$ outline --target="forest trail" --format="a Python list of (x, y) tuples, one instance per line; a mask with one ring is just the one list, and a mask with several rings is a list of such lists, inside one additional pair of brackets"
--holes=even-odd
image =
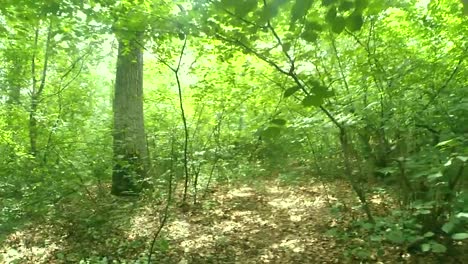
[[(256, 183), (233, 186), (215, 186), (212, 193), (196, 206), (192, 206), (189, 210), (173, 209), (156, 245), (153, 257), (154, 263), (175, 264), (202, 264), (207, 263), (236, 264), (273, 263), (283, 264), (334, 263), (355, 263), (352, 259), (344, 260), (344, 252), (354, 245), (358, 246), (365, 241), (348, 240), (345, 244), (326, 234), (330, 226), (347, 225), (353, 221), (349, 218), (335, 218), (331, 212), (331, 208), (343, 199), (352, 207), (356, 201), (348, 186), (342, 183), (310, 183), (299, 186), (289, 186), (276, 181), (256, 181)], [(143, 259), (147, 254), (149, 243), (158, 227), (164, 202), (157, 205), (149, 199), (116, 202), (114, 197), (107, 195), (100, 199), (101, 209), (96, 211), (87, 218), (71, 218), (82, 212), (72, 210), (83, 210), (85, 201), (69, 200), (62, 209), (64, 214), (62, 221), (35, 225), (12, 234), (0, 250), (6, 263), (81, 263), (125, 263), (146, 263)], [(385, 252), (384, 256), (376, 257), (370, 263), (394, 263), (398, 254), (394, 252)], [(360, 215), (359, 209), (350, 207), (348, 215)], [(84, 260), (78, 256), (91, 256)], [(385, 262), (378, 262), (377, 259), (385, 259)], [(21, 262), (7, 262), (15, 259)]]
[(262, 188), (255, 187), (241, 186), (235, 189), (224, 191), (217, 191), (207, 205), (206, 210), (195, 211), (189, 217), (181, 217), (168, 225), (166, 232), (172, 243), (177, 245), (168, 256), (167, 263), (318, 263), (339, 263), (336, 255), (341, 255), (333, 239), (325, 235), (326, 229), (332, 220), (323, 190), (315, 185), (315, 189), (307, 188), (280, 187), (277, 183), (264, 182)]

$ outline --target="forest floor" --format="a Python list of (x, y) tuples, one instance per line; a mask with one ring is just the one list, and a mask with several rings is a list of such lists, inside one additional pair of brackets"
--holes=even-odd
[[(362, 262), (353, 259), (350, 253), (362, 249), (366, 243), (365, 239), (341, 240), (328, 235), (327, 230), (331, 227), (341, 225), (350, 225), (354, 218), (363, 216), (356, 206), (356, 201), (348, 186), (342, 183), (311, 183), (299, 186), (284, 185), (277, 181), (258, 181), (254, 183), (234, 186), (216, 186), (208, 197), (196, 206), (188, 207), (173, 206), (170, 211), (168, 221), (155, 245), (153, 256), (154, 263), (172, 264), (207, 263), (237, 263), (241, 264), (272, 263), (424, 263), (401, 258), (399, 248), (387, 248), (377, 256), (377, 249), (369, 253), (368, 261)], [(0, 262), (9, 263), (146, 263), (149, 245), (160, 223), (165, 202), (142, 199), (122, 199), (107, 195), (94, 201), (99, 208), (93, 208), (92, 204), (84, 199), (64, 200), (57, 204), (56, 213), (47, 218), (39, 220), (9, 235), (0, 248)], [(340, 218), (330, 212), (338, 200), (348, 202), (346, 218)], [(381, 207), (384, 197), (377, 195), (371, 198), (374, 208)]]

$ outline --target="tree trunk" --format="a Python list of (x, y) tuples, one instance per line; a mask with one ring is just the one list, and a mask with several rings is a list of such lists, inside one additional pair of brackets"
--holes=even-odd
[[(36, 158), (38, 149), (37, 151), (38, 128), (37, 115), (40, 99), (43, 93), (45, 86), (48, 68), (49, 54), (50, 47), (52, 36), (52, 23), (50, 20), (49, 24), (47, 37), (45, 45), (44, 58), (44, 63), (43, 63), (39, 86), (37, 86), (38, 81), (36, 78), (36, 62), (37, 56), (36, 51), (34, 51), (31, 62), (32, 87), (31, 94), (31, 100), (29, 118), (29, 129), (30, 149), (30, 153)], [(36, 50), (38, 46), (40, 32), (38, 27), (35, 31), (34, 44), (34, 50)]]
[(149, 160), (148, 156), (144, 125), (143, 108), (143, 57), (141, 45), (142, 41), (141, 34), (137, 33), (133, 38), (119, 39), (119, 44), (116, 75), (114, 101), (113, 109), (114, 113), (113, 146), (113, 155), (114, 159), (112, 181), (112, 188), (111, 193), (115, 195), (135, 195), (140, 191), (147, 174), (149, 167)]

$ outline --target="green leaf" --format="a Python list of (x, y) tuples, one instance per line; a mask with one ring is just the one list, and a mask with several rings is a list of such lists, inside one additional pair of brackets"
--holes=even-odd
[(368, 6), (368, 14), (373, 15), (377, 15), (384, 10), (385, 10), (385, 1), (372, 1)]
[(335, 1), (336, 3), (336, 0), (322, 0), (322, 5), (324, 6), (328, 6), (334, 4)]
[(261, 18), (260, 16), (260, 20), (261, 22), (265, 22), (269, 20), (270, 20), (278, 15), (278, 11), (279, 11), (277, 6), (271, 6), (271, 5), (266, 8), (263, 8)]
[(346, 26), (347, 29), (351, 31), (358, 31), (362, 28), (363, 22), (362, 14), (358, 12), (354, 12), (349, 16), (347, 17), (345, 22)]
[(386, 240), (387, 239), (392, 242), (398, 244), (402, 244), (405, 240), (405, 238), (403, 232), (400, 230), (393, 230), (385, 234)]
[(424, 237), (429, 238), (429, 237), (433, 237), (435, 234), (432, 232), (428, 232), (424, 234)]
[(338, 34), (342, 32), (345, 29), (346, 23), (345, 19), (341, 16), (337, 16), (334, 20), (332, 24), (332, 30), (333, 32)]
[(55, 14), (59, 11), (60, 7), (60, 6), (59, 2), (52, 1), (49, 1), (49, 4), (44, 6), (43, 9), (44, 13), (49, 14)]
[(468, 220), (468, 213), (461, 212), (457, 214), (456, 217), (459, 218), (467, 218)]
[(425, 243), (421, 245), (421, 248), (422, 252), (427, 252), (431, 249), (431, 245), (429, 243)]
[(249, 13), (253, 11), (257, 8), (257, 0), (246, 0), (242, 1), (237, 1), (236, 4), (235, 13), (240, 17), (244, 17)]
[(291, 22), (292, 24), (296, 22), (299, 19), (305, 16), (308, 12), (313, 2), (313, 0), (296, 0), (292, 8), (291, 15)]
[(169, 248), (169, 241), (165, 239), (161, 239), (158, 244), (160, 250), (164, 252), (166, 252)]
[(374, 225), (370, 223), (367, 223), (367, 222), (363, 224), (362, 227), (362, 228), (366, 230), (370, 230), (374, 228)]
[(431, 214), (431, 211), (427, 209), (421, 209), (417, 210), (415, 214), (418, 215), (427, 215)]
[(430, 174), (429, 176), (428, 174), (428, 179), (432, 180), (435, 179), (442, 177), (443, 175), (441, 171), (438, 171), (438, 172)]
[(453, 240), (463, 240), (468, 238), (468, 233), (455, 233), (457, 234), (453, 234), (452, 237)]
[(323, 30), (323, 26), (319, 22), (313, 21), (308, 21), (305, 23), (305, 27), (306, 31), (321, 31)]
[(334, 21), (337, 16), (337, 12), (335, 8), (336, 7), (331, 7), (327, 12), (325, 17), (325, 21), (330, 24), (333, 24)]
[(351, 10), (354, 6), (354, 3), (350, 1), (343, 1), (340, 5), (339, 7), (339, 11), (347, 11)]
[(287, 43), (283, 43), (282, 48), (283, 52), (287, 52), (289, 51), (291, 47), (291, 43), (285, 42)]
[(355, 0), (355, 10), (359, 12), (362, 12), (369, 4), (369, 0)]
[(323, 97), (316, 95), (309, 95), (304, 98), (302, 102), (302, 105), (306, 107), (315, 106), (317, 107), (323, 104)]
[(463, 8), (463, 13), (464, 15), (468, 15), (468, 1), (466, 0), (462, 0)]
[(454, 144), (455, 140), (451, 139), (449, 140), (443, 141), (437, 144), (436, 147), (450, 147), (456, 145)]
[(287, 121), (283, 119), (273, 119), (271, 122), (271, 123), (279, 126), (283, 126), (286, 125)]
[(437, 253), (443, 253), (447, 251), (447, 248), (443, 245), (439, 243), (435, 242), (432, 242), (431, 244), (432, 252)]
[(272, 139), (278, 137), (280, 134), (280, 129), (281, 128), (272, 126), (273, 127), (268, 127), (264, 130), (261, 133), (262, 137), (266, 138), (267, 139)]
[(448, 167), (452, 165), (452, 163), (453, 159), (449, 159), (445, 164), (444, 162), (444, 167)]
[(59, 254), (58, 252), (56, 256), (57, 258), (57, 259), (61, 260), (65, 260), (65, 256), (64, 253), (59, 252)]
[(307, 85), (310, 87), (316, 88), (317, 87), (321, 86), (320, 82), (318, 80), (314, 79), (311, 79), (307, 81)]
[(300, 37), (304, 40), (310, 42), (315, 42), (318, 38), (318, 34), (315, 32), (311, 30), (307, 30), (303, 32)]
[(446, 233), (448, 234), (449, 233), (454, 229), (455, 225), (453, 222), (448, 222), (444, 224), (441, 229)]
[(312, 92), (318, 96), (323, 97), (321, 98), (326, 98), (330, 97), (334, 95), (333, 91), (329, 90), (328, 89), (328, 88), (324, 86), (319, 84), (319, 85), (314, 87), (312, 90)]
[(295, 86), (295, 87), (288, 88), (284, 93), (283, 97), (284, 95), (284, 99), (285, 98), (289, 97), (299, 90), (300, 90), (300, 87), (299, 86)]

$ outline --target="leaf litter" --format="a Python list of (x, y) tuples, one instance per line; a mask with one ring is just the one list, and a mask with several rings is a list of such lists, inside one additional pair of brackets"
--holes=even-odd
[[(333, 226), (349, 227), (356, 218), (362, 217), (362, 213), (354, 207), (344, 217), (338, 218), (330, 211), (331, 207), (344, 201), (355, 206), (357, 202), (348, 185), (338, 182), (324, 184), (312, 183), (300, 186), (288, 186), (272, 180), (259, 182), (255, 185), (215, 186), (209, 197), (187, 211), (174, 206), (171, 210), (169, 221), (158, 240), (153, 259), (158, 263), (170, 264), (199, 263), (220, 263), (237, 264), (272, 263), (284, 264), (307, 263), (361, 263), (361, 261), (344, 257), (347, 249), (352, 245), (358, 247), (366, 238), (343, 241), (330, 236), (327, 232)], [(0, 262), (11, 263), (140, 263), (144, 264), (149, 242), (160, 221), (161, 203), (143, 199), (139, 201), (117, 201), (109, 195), (97, 202), (102, 205), (108, 205), (100, 212), (109, 220), (96, 227), (90, 225), (88, 229), (79, 229), (87, 219), (76, 219), (74, 223), (44, 221), (35, 223), (9, 235), (0, 248)], [(371, 261), (362, 263), (397, 263), (399, 259), (399, 249), (389, 247), (380, 258), (374, 257)], [(375, 207), (382, 210), (382, 197), (371, 197)], [(79, 210), (81, 204), (77, 203), (74, 210)], [(404, 263), (413, 263), (409, 259)]]

